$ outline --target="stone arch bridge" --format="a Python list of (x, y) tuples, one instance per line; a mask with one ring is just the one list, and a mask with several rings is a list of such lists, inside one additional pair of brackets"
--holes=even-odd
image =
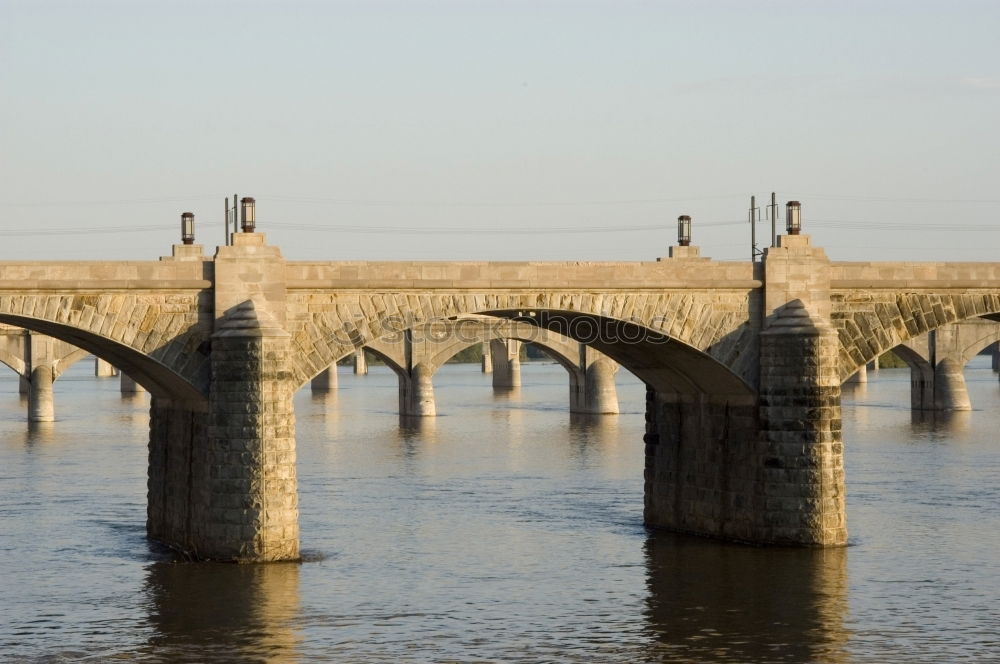
[[(200, 245), (176, 246), (171, 257), (149, 262), (0, 263), (0, 324), (18, 326), (88, 351), (118, 367), (151, 392), (147, 527), (149, 535), (197, 558), (254, 561), (297, 559), (299, 553), (293, 393), (345, 355), (395, 335), (412, 335), (424, 326), (451, 325), (472, 316), (539, 328), (582, 344), (630, 370), (647, 384), (644, 521), (651, 526), (757, 544), (835, 546), (847, 542), (840, 408), (840, 383), (881, 353), (959, 322), (1000, 315), (1000, 263), (834, 263), (805, 236), (783, 236), (759, 263), (716, 262), (699, 257), (695, 247), (675, 247), (667, 259), (641, 263), (291, 262), (258, 233), (235, 233), (232, 244), (204, 257)], [(413, 355), (398, 366), (414, 371)]]

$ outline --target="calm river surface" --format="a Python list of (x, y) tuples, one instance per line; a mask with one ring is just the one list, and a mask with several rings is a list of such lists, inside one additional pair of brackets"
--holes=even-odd
[(623, 415), (588, 420), (569, 417), (566, 372), (555, 364), (525, 364), (521, 390), (497, 395), (475, 365), (447, 365), (435, 378), (439, 417), (413, 426), (399, 424), (395, 376), (382, 366), (361, 378), (341, 369), (339, 391), (316, 398), (306, 388), (296, 396), (302, 544), (310, 562), (259, 566), (179, 563), (144, 539), (147, 399), (122, 400), (116, 379), (94, 379), (92, 362), (79, 363), (55, 384), (58, 423), (29, 431), (13, 372), (0, 377), (0, 661), (274, 662), (940, 662), (1000, 660), (1000, 384), (981, 356), (966, 371), (975, 411), (941, 422), (921, 422), (910, 416), (908, 370), (881, 370), (866, 387), (845, 391), (844, 408), (850, 548), (822, 551), (758, 549), (648, 531), (642, 526), (643, 386), (627, 373), (618, 378)]

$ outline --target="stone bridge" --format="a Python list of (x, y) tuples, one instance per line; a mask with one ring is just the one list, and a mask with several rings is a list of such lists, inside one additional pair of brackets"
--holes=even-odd
[(804, 235), (786, 235), (756, 263), (718, 262), (702, 258), (694, 247), (674, 247), (669, 258), (641, 263), (289, 262), (258, 233), (245, 232), (207, 258), (199, 245), (176, 245), (173, 255), (157, 262), (0, 263), (0, 323), (21, 327), (90, 352), (117, 366), (151, 392), (147, 529), (150, 536), (197, 558), (257, 561), (297, 559), (299, 548), (293, 393), (344, 356), (402, 334), (404, 354), (383, 345), (381, 352), (411, 384), (406, 408), (420, 410), (421, 381), (447, 351), (413, 345), (419, 332), (485, 316), (502, 323), (506, 337), (521, 335), (531, 326), (584, 345), (628, 369), (647, 384), (644, 519), (649, 526), (760, 544), (834, 546), (847, 543), (839, 385), (879, 354), (959, 322), (1000, 315), (1000, 263), (834, 263)]

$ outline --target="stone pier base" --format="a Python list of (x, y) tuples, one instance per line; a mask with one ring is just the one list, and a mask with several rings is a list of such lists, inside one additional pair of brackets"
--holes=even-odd
[(762, 456), (758, 438), (756, 405), (751, 398), (739, 404), (698, 395), (661, 394), (648, 387), (646, 408), (644, 521), (649, 527), (746, 542), (765, 542), (768, 536), (759, 519), (763, 501), (758, 485)]

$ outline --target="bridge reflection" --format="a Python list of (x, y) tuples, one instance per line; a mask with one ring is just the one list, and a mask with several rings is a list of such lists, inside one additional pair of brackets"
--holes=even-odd
[(300, 610), (299, 583), (300, 566), (295, 563), (277, 563), (265, 565), (245, 565), (156, 562), (148, 568), (145, 583), (149, 609), (149, 623), (152, 630), (146, 649), (149, 654), (163, 661), (260, 662), (289, 663), (299, 661), (298, 645), (301, 639), (293, 625), (293, 620)]
[(648, 595), (645, 615), (651, 642), (650, 661), (693, 662), (839, 662), (849, 660), (844, 648), (849, 636), (844, 624), (847, 607), (847, 549), (842, 547), (826, 549), (760, 549), (658, 532), (650, 535), (645, 544)]

